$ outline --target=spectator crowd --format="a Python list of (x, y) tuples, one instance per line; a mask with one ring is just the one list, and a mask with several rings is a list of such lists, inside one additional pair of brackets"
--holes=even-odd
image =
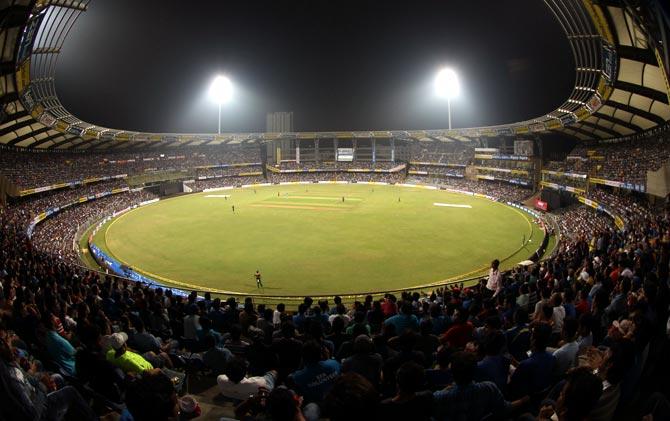
[(657, 170), (670, 159), (670, 133), (667, 129), (648, 133), (642, 138), (627, 139), (597, 143), (581, 143), (576, 146), (563, 164), (556, 163), (551, 166), (557, 170), (587, 174), (594, 177), (640, 185), (646, 185), (647, 171), (653, 171)]
[(440, 178), (413, 175), (407, 178), (406, 182), (411, 183), (422, 183), (447, 188), (475, 193), (487, 195), (502, 200), (506, 200), (514, 202), (521, 202), (527, 199), (534, 193), (530, 186), (528, 188), (512, 184), (502, 181), (481, 180), (477, 181), (463, 178)]
[(0, 147), (0, 175), (6, 176), (21, 189), (25, 189), (79, 181), (90, 178), (125, 174), (130, 176), (155, 171), (174, 171), (191, 170), (198, 166), (243, 163), (260, 163), (260, 145), (223, 145), (173, 148), (133, 152), (98, 152), (27, 151), (23, 148)]
[(424, 173), (428, 177), (450, 177), (461, 178), (465, 176), (465, 167), (454, 167), (438, 165), (411, 164), (409, 167), (409, 171), (413, 172)]
[(358, 160), (354, 162), (334, 161), (304, 162), (298, 163), (294, 161), (287, 161), (283, 162), (278, 166), (275, 167), (280, 170), (288, 170), (307, 171), (322, 170), (345, 171), (354, 169), (377, 170), (390, 170), (402, 164), (402, 162), (382, 161), (378, 161), (376, 162)]
[(472, 162), (474, 155), (474, 151), (476, 144), (465, 143), (461, 142), (453, 142), (433, 141), (427, 142), (417, 141), (410, 143), (410, 147), (411, 161), (416, 162), (422, 162), (450, 164), (459, 164), (466, 165)]
[[(545, 261), (503, 272), (495, 260), (488, 276), (468, 285), (454, 284), (429, 291), (404, 291), (350, 301), (337, 296), (315, 300), (305, 296), (298, 305), (283, 303), (271, 306), (247, 298), (200, 295), (136, 283), (79, 267), (72, 246), (76, 229), (86, 222), (152, 197), (142, 190), (121, 193), (72, 206), (39, 224), (30, 239), (26, 234), (26, 220), (42, 208), (79, 195), (84, 190), (110, 187), (102, 184), (53, 193), (0, 209), (0, 419), (25, 420), (95, 419), (113, 412), (125, 420), (171, 420), (207, 416), (186, 388), (190, 381), (210, 379), (223, 400), (232, 404), (235, 419), (308, 420), (408, 419), (425, 420), (558, 420), (667, 419), (670, 415), (667, 384), (669, 332), (670, 211), (599, 191), (593, 197), (628, 213), (624, 231), (582, 207), (570, 208), (558, 217), (565, 235), (554, 254)], [(502, 200), (520, 201), (531, 191), (506, 183), (437, 178), (433, 181), (446, 187), (486, 194)], [(404, 180), (404, 173), (335, 173), (336, 179)], [(267, 174), (274, 181), (321, 179), (319, 174)], [(222, 179), (199, 181), (199, 187)]]
[(232, 186), (238, 186), (250, 184), (256, 184), (267, 183), (267, 180), (261, 176), (226, 176), (226, 177), (201, 180), (195, 180), (194, 186), (196, 191), (201, 191), (208, 189)]
[(613, 230), (614, 226), (612, 218), (600, 211), (584, 205), (573, 205), (551, 212), (557, 217), (561, 235), (573, 240), (581, 238), (590, 238), (595, 233), (601, 233)]
[(363, 182), (383, 182), (393, 184), (402, 182), (405, 178), (405, 171), (389, 173), (341, 172), (320, 172), (298, 173), (278, 173), (268, 172), (268, 181), (273, 183), (309, 181), (309, 182), (328, 181)]
[(142, 189), (141, 191), (131, 191), (107, 196), (67, 208), (48, 218), (36, 226), (31, 239), (33, 246), (43, 252), (48, 253), (70, 264), (79, 264), (79, 248), (77, 234), (81, 228), (85, 228), (97, 221), (116, 212), (156, 197)]
[(262, 165), (258, 164), (259, 165), (251, 165), (216, 168), (209, 168), (197, 169), (196, 174), (196, 178), (200, 178), (204, 177), (209, 178), (236, 177), (243, 177), (247, 174), (252, 173), (262, 173), (263, 171)]
[(44, 192), (24, 198), (20, 198), (14, 201), (12, 205), (13, 211), (23, 214), (27, 218), (31, 218), (44, 211), (72, 203), (83, 197), (90, 197), (117, 189), (128, 187), (124, 180), (109, 180), (76, 187), (69, 187), (57, 190), (52, 190)]
[(668, 213), (664, 209), (630, 232), (610, 231), (594, 250), (589, 245), (589, 233), (565, 240), (565, 246), (550, 260), (497, 276), (497, 269), (477, 285), (439, 288), (429, 294), (406, 292), (345, 303), (340, 297), (315, 301), (307, 297), (294, 309), (282, 304), (272, 307), (245, 299), (186, 296), (81, 269), (31, 243), (5, 211), (2, 215), (0, 358), (4, 401), (0, 413), (11, 419), (53, 419), (55, 413), (91, 419), (106, 411), (99, 401), (135, 420), (183, 418), (196, 408), (194, 396), (183, 396), (183, 377), (196, 370), (214, 378), (222, 398), (234, 403), (237, 419), (481, 419), (487, 416), (499, 419), (634, 419), (651, 414), (660, 419), (667, 414), (665, 371), (668, 363), (660, 357), (668, 346)]

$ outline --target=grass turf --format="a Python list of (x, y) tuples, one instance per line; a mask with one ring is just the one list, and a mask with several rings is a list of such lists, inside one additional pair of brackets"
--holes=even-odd
[[(502, 266), (510, 267), (531, 254), (542, 240), (542, 231), (521, 211), (485, 199), (442, 191), (392, 186), (309, 184), (248, 188), (196, 194), (169, 199), (130, 212), (108, 223), (95, 237), (95, 242), (122, 262), (167, 284), (191, 288), (195, 286), (244, 293), (262, 293), (270, 295), (319, 295), (400, 289), (485, 273), (491, 260), (509, 258)], [(264, 288), (259, 291), (252, 276), (257, 268), (262, 272)], [(472, 207), (437, 207), (434, 203), (468, 205)], [(532, 234), (533, 242), (521, 249), (522, 237), (528, 238)]]

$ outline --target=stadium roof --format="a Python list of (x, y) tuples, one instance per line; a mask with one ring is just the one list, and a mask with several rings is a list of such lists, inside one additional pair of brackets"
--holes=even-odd
[(392, 137), (439, 141), (446, 140), (466, 141), (481, 137), (526, 136), (560, 133), (584, 140), (617, 138), (641, 132), (664, 124), (670, 120), (670, 93), (667, 39), (667, 19), (656, 2), (646, 2), (645, 9), (632, 4), (630, 0), (611, 1), (581, 0), (544, 0), (567, 35), (574, 57), (576, 77), (573, 91), (563, 104), (553, 112), (530, 120), (503, 125), (449, 130), (295, 133), (248, 133), (200, 134), (148, 133), (102, 127), (79, 119), (67, 111), (56, 94), (54, 73), (60, 50), (77, 18), (87, 10), (90, 0), (9, 0), (0, 11), (0, 45), (2, 49), (0, 68), (0, 144), (41, 149), (100, 149), (166, 145), (173, 146), (252, 142), (284, 138), (304, 139), (329, 138)]

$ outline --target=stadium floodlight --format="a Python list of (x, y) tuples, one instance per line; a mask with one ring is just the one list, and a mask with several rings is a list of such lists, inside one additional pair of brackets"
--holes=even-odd
[(229, 78), (225, 76), (220, 75), (215, 78), (210, 86), (209, 95), (212, 101), (218, 104), (218, 133), (221, 134), (221, 106), (232, 98), (232, 93), (233, 91), (232, 84)]
[(451, 128), (451, 111), (450, 103), (452, 98), (457, 97), (460, 92), (460, 88), (458, 78), (456, 72), (452, 69), (446, 68), (439, 71), (435, 79), (435, 90), (437, 95), (447, 99), (448, 111), (448, 124), (450, 130)]

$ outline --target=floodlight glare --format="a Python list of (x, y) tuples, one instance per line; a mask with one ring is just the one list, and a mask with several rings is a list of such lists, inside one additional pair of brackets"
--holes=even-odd
[(210, 99), (218, 105), (218, 133), (221, 134), (221, 112), (222, 104), (228, 102), (232, 97), (232, 90), (233, 92), (232, 84), (229, 78), (220, 75), (215, 78), (210, 86), (209, 91), (209, 95)]
[(460, 88), (458, 78), (456, 72), (448, 67), (439, 71), (435, 79), (435, 92), (439, 97), (446, 98), (448, 111), (448, 127), (451, 131), (451, 99), (459, 95)]
[(212, 100), (219, 105), (228, 102), (232, 97), (232, 84), (230, 80), (225, 76), (217, 76), (213, 81), (210, 87), (209, 91), (209, 95)]
[(454, 70), (448, 68), (440, 70), (437, 75), (435, 79), (435, 89), (438, 96), (446, 98), (453, 98), (458, 96), (460, 90), (459, 83), (457, 75)]

